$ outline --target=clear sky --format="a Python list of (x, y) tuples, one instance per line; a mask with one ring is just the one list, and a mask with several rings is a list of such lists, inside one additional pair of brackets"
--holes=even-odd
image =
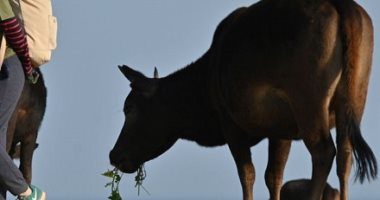
[[(134, 67), (149, 76), (153, 75), (153, 67), (157, 66), (162, 77), (198, 59), (209, 46), (216, 26), (225, 16), (238, 7), (253, 4), (254, 0), (159, 0), (121, 0), (105, 1), (83, 0), (53, 0), (55, 14), (58, 18), (59, 26), (58, 47), (51, 62), (42, 68), (48, 89), (48, 107), (38, 139), (40, 146), (35, 152), (33, 182), (48, 192), (49, 199), (98, 199), (105, 199), (110, 192), (104, 186), (108, 180), (99, 174), (110, 168), (108, 154), (118, 136), (124, 120), (122, 109), (124, 100), (129, 91), (129, 83), (118, 70), (117, 65), (126, 64)], [(134, 175), (125, 175), (120, 186), (125, 199), (208, 199), (212, 200), (227, 199), (240, 199), (241, 191), (234, 163), (227, 147), (207, 149), (187, 141), (179, 141), (168, 152), (156, 159), (145, 164), (148, 175), (144, 185), (150, 191), (151, 196), (144, 194), (137, 198), (137, 191), (134, 187)], [(379, 89), (380, 41), (379, 34), (380, 16), (379, 12), (380, 0), (360, 0), (359, 3), (369, 12), (375, 26), (375, 47), (373, 67), (366, 109), (362, 124), (362, 130), (365, 138), (372, 148), (376, 155), (380, 159), (379, 133), (380, 127), (380, 98)], [(310, 157), (302, 142), (294, 143), (285, 173), (285, 180), (310, 177), (311, 172)], [(257, 175), (254, 190), (256, 199), (269, 199), (263, 176), (267, 159), (267, 141), (252, 148)], [(380, 182), (376, 181), (369, 184), (354, 184), (352, 179), (350, 194), (353, 199), (377, 199), (380, 195)], [(334, 187), (338, 186), (334, 167), (330, 174), (329, 181)]]

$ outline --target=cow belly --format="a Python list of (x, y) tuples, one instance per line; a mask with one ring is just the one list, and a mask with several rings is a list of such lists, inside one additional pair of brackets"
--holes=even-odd
[(230, 113), (235, 122), (239, 126), (253, 137), (270, 137), (274, 136), (286, 139), (298, 139), (297, 130), (297, 126), (290, 106), (286, 97), (281, 90), (266, 86), (258, 86), (245, 91), (243, 95), (238, 98), (234, 98), (233, 107), (231, 107)]

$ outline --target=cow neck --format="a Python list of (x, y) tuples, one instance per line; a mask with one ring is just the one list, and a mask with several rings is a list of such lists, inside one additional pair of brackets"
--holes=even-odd
[[(178, 126), (178, 133), (180, 138), (191, 140), (206, 146), (214, 145), (215, 141), (209, 141), (210, 135), (220, 131), (214, 131), (217, 121), (209, 106), (208, 99), (205, 94), (207, 89), (206, 84), (208, 62), (208, 52), (196, 61), (166, 77), (160, 80), (160, 87), (161, 98), (164, 98), (166, 103), (171, 107), (176, 116), (175, 118)], [(218, 146), (221, 141), (218, 140)]]
[(178, 110), (179, 114), (194, 115), (200, 110), (204, 109), (204, 100), (203, 96), (204, 84), (204, 79), (205, 75), (201, 73), (204, 72), (206, 68), (208, 63), (208, 59), (206, 54), (200, 58), (196, 61), (160, 80), (160, 93), (163, 93), (162, 98), (165, 98), (167, 102), (171, 103), (170, 106)]

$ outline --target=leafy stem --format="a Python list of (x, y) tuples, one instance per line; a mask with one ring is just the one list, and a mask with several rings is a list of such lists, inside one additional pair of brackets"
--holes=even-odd
[(119, 192), (119, 184), (121, 180), (123, 173), (119, 174), (119, 170), (116, 168), (112, 169), (114, 170), (108, 170), (102, 174), (102, 175), (112, 179), (112, 181), (106, 184), (105, 187), (111, 187), (111, 194), (108, 198), (108, 199), (113, 200), (122, 200), (121, 196)]
[(140, 194), (140, 188), (142, 188), (149, 196), (150, 194), (142, 184), (146, 177), (146, 171), (144, 167), (144, 165), (141, 165), (138, 170), (137, 173), (137, 175), (135, 177), (136, 185), (134, 186), (138, 188), (138, 197)]
[[(111, 195), (107, 198), (110, 200), (122, 200), (119, 190), (119, 186), (123, 173), (121, 172), (116, 168), (115, 168), (111, 170), (108, 170), (102, 174), (102, 175), (111, 179), (111, 181), (106, 184), (105, 187), (110, 187), (111, 189)], [(146, 172), (143, 164), (139, 168), (135, 177), (136, 184), (135, 185), (138, 189), (138, 195), (140, 195), (140, 188), (142, 188), (149, 196), (150, 194), (143, 185), (143, 181), (145, 180), (146, 176)]]

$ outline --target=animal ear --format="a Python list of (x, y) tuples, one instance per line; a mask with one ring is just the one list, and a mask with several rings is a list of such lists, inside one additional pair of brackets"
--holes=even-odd
[(158, 71), (156, 67), (154, 69), (154, 74), (153, 78), (158, 79), (159, 77)]
[(131, 83), (131, 88), (141, 93), (146, 96), (151, 96), (155, 93), (157, 86), (157, 81), (153, 79), (150, 79), (144, 76), (142, 73), (135, 70), (125, 65), (119, 66), (120, 71), (124, 74), (124, 75)]
[(121, 65), (123, 66), (118, 66), (120, 70), (128, 80), (132, 83), (138, 80), (142, 80), (147, 78), (142, 74), (142, 73), (132, 69), (132, 68), (129, 67), (125, 65)]

